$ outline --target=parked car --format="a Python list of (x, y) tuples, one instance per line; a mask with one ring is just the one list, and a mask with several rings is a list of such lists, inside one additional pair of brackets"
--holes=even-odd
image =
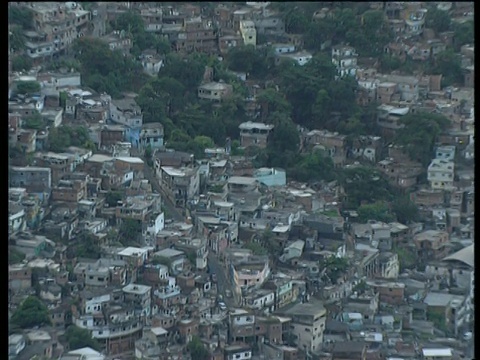
[(225, 293), (226, 297), (231, 298), (232, 296), (232, 291), (228, 289), (224, 291), (226, 292)]
[(212, 272), (211, 277), (212, 282), (216, 283), (217, 281), (217, 277), (215, 273), (213, 273)]
[(227, 310), (227, 307), (225, 303), (223, 302), (219, 302), (219, 304), (218, 304), (220, 309), (223, 311)]

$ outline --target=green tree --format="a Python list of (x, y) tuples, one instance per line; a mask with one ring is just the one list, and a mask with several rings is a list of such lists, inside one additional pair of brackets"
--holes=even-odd
[(383, 74), (384, 73), (389, 73), (400, 68), (401, 64), (401, 62), (399, 58), (390, 55), (384, 54), (380, 57), (380, 68)]
[(443, 115), (430, 113), (420, 112), (422, 113), (408, 114), (401, 118), (401, 123), (405, 126), (397, 132), (394, 141), (396, 144), (404, 146), (406, 153), (413, 159), (420, 162), (426, 166), (431, 160), (434, 146), (438, 135), (449, 127), (451, 127), (450, 120)]
[(416, 204), (412, 202), (408, 196), (400, 198), (394, 201), (392, 205), (392, 212), (396, 215), (397, 221), (404, 224), (408, 224), (418, 219), (419, 210)]
[(272, 88), (267, 88), (259, 93), (257, 96), (257, 102), (262, 106), (261, 114), (263, 119), (266, 119), (270, 114), (275, 112), (279, 113), (290, 114), (291, 110), (291, 106), (282, 93)]
[(274, 258), (278, 258), (281, 254), (283, 250), (283, 248), (275, 237), (272, 231), (268, 229), (263, 232), (263, 233), (261, 237), (261, 243), (263, 247), (267, 250), (269, 255), (273, 256)]
[(194, 143), (202, 149), (202, 151), (203, 151), (208, 148), (214, 148), (215, 146), (215, 144), (212, 139), (207, 136), (204, 136), (201, 135), (197, 136), (193, 139)]
[(118, 201), (120, 201), (122, 200), (124, 195), (123, 192), (119, 191), (108, 191), (105, 197), (105, 201), (109, 206), (110, 207), (116, 207), (118, 203)]
[(27, 328), (31, 328), (35, 326), (42, 326), (51, 324), (48, 308), (46, 306), (38, 297), (34, 296), (30, 296), (24, 300), (19, 307), (13, 314), (10, 321), (11, 321), (12, 325), (17, 326), (23, 329)]
[(376, 169), (364, 166), (354, 167), (346, 168), (339, 172), (338, 177), (340, 184), (343, 188), (346, 195), (346, 201), (341, 205), (346, 209), (358, 209), (363, 204), (374, 203), (378, 201), (390, 201), (392, 198), (392, 192), (388, 183)]
[(439, 53), (434, 61), (434, 66), (431, 68), (430, 73), (436, 75), (443, 75), (442, 82), (442, 87), (460, 84), (462, 84), (464, 79), (463, 76), (463, 72), (461, 64), (460, 56), (450, 49), (443, 52)]
[(33, 25), (33, 11), (28, 8), (24, 6), (12, 5), (9, 4), (8, 9), (8, 24), (15, 24), (21, 26), (25, 30), (34, 30)]
[(328, 40), (332, 39), (335, 33), (335, 29), (336, 25), (334, 20), (330, 18), (326, 18), (321, 21), (311, 23), (306, 32), (304, 38), (305, 48), (311, 50), (318, 51), (323, 50), (322, 45)]
[(347, 271), (348, 267), (348, 260), (345, 258), (338, 258), (335, 256), (330, 256), (324, 258), (320, 263), (321, 268), (326, 270), (325, 275), (330, 279), (333, 284), (336, 284), (339, 278)]
[(245, 244), (244, 248), (251, 250), (254, 255), (268, 255), (268, 253), (267, 249), (257, 242), (251, 241), (246, 244)]
[(331, 158), (319, 150), (313, 152), (302, 157), (293, 168), (289, 169), (288, 174), (292, 179), (303, 182), (318, 181), (322, 180), (329, 181), (333, 181), (336, 177), (334, 164)]
[(177, 80), (184, 86), (187, 92), (192, 93), (196, 97), (197, 88), (200, 84), (204, 74), (208, 59), (201, 56), (196, 56), (196, 54), (191, 54), (185, 57), (182, 57), (177, 54), (171, 53), (166, 56), (164, 63), (164, 66), (159, 73), (159, 77), (169, 77)]
[(127, 246), (135, 244), (138, 244), (138, 242), (142, 233), (142, 226), (140, 222), (133, 219), (124, 219), (120, 227), (119, 235), (119, 239), (123, 246)]
[(302, 34), (306, 32), (309, 26), (309, 21), (302, 8), (296, 7), (291, 9), (286, 13), (284, 17), (285, 27), (285, 32), (289, 34)]
[(390, 25), (386, 22), (386, 18), (383, 11), (379, 10), (367, 10), (362, 16), (363, 23), (360, 34), (362, 35), (359, 44), (352, 42), (352, 45), (358, 49), (360, 55), (367, 56), (380, 56), (383, 52), (384, 46), (394, 39), (394, 35), (390, 29)]
[(417, 257), (416, 252), (409, 248), (401, 247), (403, 248), (398, 248), (394, 250), (397, 254), (399, 259), (400, 267), (400, 271), (402, 272), (407, 269), (411, 269), (415, 268), (417, 260)]
[(36, 111), (31, 115), (25, 118), (24, 127), (28, 129), (41, 130), (45, 128), (46, 124), (45, 120), (44, 119), (41, 114), (37, 111)]
[(446, 11), (441, 10), (437, 8), (437, 7), (434, 3), (433, 6), (430, 6), (426, 15), (426, 27), (434, 30), (436, 34), (450, 30), (451, 22), (451, 18), (450, 14)]
[(313, 121), (313, 127), (318, 128), (323, 128), (328, 119), (330, 115), (331, 109), (331, 100), (328, 93), (326, 89), (322, 89), (318, 91), (315, 101), (312, 106), (312, 114), (314, 119)]
[(141, 64), (128, 57), (124, 57), (119, 50), (111, 51), (107, 44), (99, 39), (87, 37), (76, 39), (72, 46), (72, 53), (81, 64), (82, 83), (98, 92), (107, 92), (114, 98), (120, 98), (123, 91), (139, 91), (149, 77), (148, 75), (144, 74)]
[(39, 82), (35, 81), (24, 81), (17, 83), (17, 93), (22, 94), (32, 94), (37, 93), (41, 90), (41, 86)]
[(71, 139), (69, 133), (62, 130), (62, 126), (57, 128), (53, 128), (49, 131), (48, 138), (48, 144), (50, 151), (55, 152), (61, 152), (68, 148), (71, 144)]
[(65, 332), (65, 336), (70, 349), (70, 350), (74, 350), (86, 347), (89, 347), (97, 351), (101, 351), (101, 347), (97, 340), (93, 338), (89, 330), (80, 328), (74, 325), (70, 325)]
[(162, 256), (154, 256), (151, 262), (153, 265), (157, 265), (159, 264), (167, 266), (170, 269), (172, 265), (172, 261), (170, 258)]
[(102, 249), (99, 243), (97, 238), (91, 233), (84, 231), (77, 236), (77, 244), (71, 249), (75, 251), (74, 256), (80, 258), (95, 259), (99, 259), (102, 254)]
[(15, 52), (21, 51), (21, 50), (25, 49), (25, 37), (23, 33), (23, 28), (20, 26), (13, 26), (10, 28), (9, 35), (9, 48)]
[(8, 253), (8, 260), (9, 264), (14, 264), (21, 263), (25, 258), (25, 254), (13, 248), (10, 248), (9, 246)]
[(192, 359), (199, 360), (207, 360), (210, 358), (210, 354), (203, 344), (197, 336), (193, 336), (191, 341), (188, 343), (187, 348), (191, 355)]
[(454, 35), (454, 41), (455, 51), (459, 51), (461, 47), (466, 44), (470, 44), (473, 45), (475, 36), (474, 35), (474, 20), (461, 23), (454, 23), (453, 27)]
[(12, 58), (12, 70), (15, 71), (29, 71), (32, 67), (33, 66), (33, 62), (31, 58), (27, 56), (17, 55)]
[(394, 221), (394, 216), (391, 212), (388, 204), (383, 202), (378, 202), (371, 204), (367, 204), (361, 205), (358, 209), (358, 216), (357, 221), (361, 223), (365, 223), (370, 220), (374, 220), (388, 223)]

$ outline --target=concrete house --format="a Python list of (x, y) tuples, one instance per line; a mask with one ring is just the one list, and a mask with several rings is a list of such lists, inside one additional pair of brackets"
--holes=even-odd
[(143, 116), (140, 108), (132, 98), (126, 98), (118, 100), (112, 100), (110, 103), (110, 120), (117, 124), (126, 126), (125, 140), (131, 142), (135, 147), (139, 147), (139, 136), (140, 130), (143, 124)]
[(220, 101), (231, 95), (233, 92), (233, 86), (222, 82), (211, 82), (198, 86), (198, 98), (215, 101)]
[(239, 29), (243, 40), (243, 44), (246, 45), (251, 45), (255, 47), (256, 47), (257, 41), (257, 33), (254, 22), (250, 20), (242, 20), (241, 22), (240, 20), (240, 25)]
[(292, 335), (296, 336), (295, 342), (297, 347), (303, 349), (310, 351), (317, 351), (322, 348), (327, 312), (322, 302), (313, 300), (307, 303), (300, 303), (287, 310), (279, 310), (278, 314), (282, 316), (286, 316), (292, 319), (291, 324), (290, 331)]
[(428, 259), (440, 259), (446, 256), (448, 250), (447, 245), (449, 241), (449, 235), (447, 232), (438, 230), (429, 230), (416, 234), (414, 237), (414, 243), (417, 249), (419, 256)]
[(350, 76), (355, 76), (358, 69), (357, 61), (358, 55), (354, 47), (342, 45), (338, 45), (333, 47), (332, 48), (332, 62), (337, 70), (337, 74), (339, 77)]
[(164, 147), (164, 129), (162, 123), (151, 123), (147, 124), (143, 124), (142, 129), (140, 133), (140, 147), (145, 148), (151, 146), (152, 150), (159, 149)]
[(430, 186), (433, 190), (439, 189), (440, 190), (448, 190), (453, 189), (454, 179), (454, 166), (455, 166), (454, 162), (448, 160), (438, 159), (433, 159), (428, 168), (428, 179)]
[(304, 51), (295, 52), (289, 53), (291, 52), (283, 53), (276, 53), (275, 56), (276, 56), (275, 63), (278, 65), (283, 60), (287, 59), (293, 61), (297, 64), (301, 66), (303, 66), (309, 62), (313, 57), (311, 53), (303, 50)]
[(51, 189), (52, 185), (52, 170), (47, 167), (11, 167), (9, 170), (9, 186), (16, 188), (25, 188), (29, 192), (36, 192), (47, 189)]
[(274, 125), (261, 123), (255, 123), (249, 121), (239, 125), (240, 133), (240, 138), (241, 146), (244, 147), (255, 146), (259, 147), (264, 148), (266, 147), (270, 136), (274, 129)]

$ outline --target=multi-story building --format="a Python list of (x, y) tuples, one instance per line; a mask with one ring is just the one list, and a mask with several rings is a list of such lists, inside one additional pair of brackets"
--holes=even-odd
[(255, 325), (256, 316), (249, 311), (241, 309), (237, 309), (230, 312), (229, 315), (229, 334), (230, 340), (234, 342), (251, 340), (255, 339), (256, 326)]
[(337, 132), (331, 132), (324, 130), (312, 130), (305, 135), (304, 145), (311, 146), (318, 149), (324, 149), (326, 153), (330, 156), (336, 165), (341, 165), (345, 163), (346, 157), (346, 141), (345, 143), (346, 136), (342, 135)]
[(163, 23), (163, 13), (162, 8), (155, 7), (153, 8), (141, 9), (140, 14), (145, 24), (145, 31), (150, 32), (157, 33), (161, 32)]
[(93, 339), (96, 339), (109, 355), (115, 355), (135, 350), (135, 341), (142, 337), (143, 326), (141, 319), (135, 315), (134, 308), (113, 302), (110, 302), (105, 311), (105, 316), (96, 316), (92, 314), (86, 314), (82, 311), (74, 310), (72, 316), (74, 324), (81, 328), (91, 331)]
[(232, 260), (230, 267), (231, 278), (237, 289), (253, 287), (258, 287), (262, 286), (269, 276), (271, 271), (269, 260), (269, 258), (264, 256), (251, 256), (246, 259), (240, 259)]
[(401, 120), (402, 116), (407, 115), (410, 111), (410, 107), (396, 107), (389, 105), (383, 105), (383, 104), (378, 107), (377, 124), (381, 130), (383, 136), (391, 136), (395, 134), (395, 132), (402, 128)]
[(434, 230), (428, 230), (417, 234), (414, 237), (414, 243), (416, 247), (418, 253), (420, 257), (427, 259), (440, 259), (446, 256), (448, 249), (447, 245), (449, 241), (449, 235), (446, 231)]
[(256, 47), (256, 41), (257, 43), (256, 35), (256, 31), (254, 22), (250, 20), (244, 20), (240, 21), (240, 33), (242, 37), (244, 45), (248, 46), (249, 45)]
[(337, 74), (339, 77), (350, 76), (356, 76), (357, 68), (358, 70), (357, 61), (358, 55), (353, 47), (341, 45), (332, 47), (332, 62), (335, 66), (337, 70)]
[(393, 87), (393, 90), (400, 95), (399, 100), (404, 101), (410, 102), (414, 102), (418, 100), (419, 94), (419, 87), (420, 81), (417, 77), (413, 76), (396, 75), (392, 74), (380, 76), (381, 81), (387, 83), (391, 88), (392, 84), (396, 84), (396, 87)]
[(293, 302), (297, 299), (299, 291), (297, 286), (295, 286), (293, 279), (275, 278), (266, 282), (264, 286), (265, 289), (270, 289), (274, 291), (274, 300), (273, 307), (275, 311)]
[(51, 171), (52, 184), (55, 185), (68, 173), (74, 172), (73, 156), (69, 156), (65, 154), (59, 154), (51, 152), (45, 153), (38, 153), (35, 155), (35, 159), (38, 166), (45, 167), (50, 167)]
[(29, 192), (33, 192), (44, 191), (52, 188), (52, 170), (47, 167), (11, 167), (9, 170), (9, 183), (10, 187), (19, 188), (25, 188)]
[(171, 166), (160, 166), (160, 180), (167, 196), (174, 202), (176, 206), (185, 206), (187, 202), (199, 193), (199, 170), (198, 166), (176, 168)]
[(31, 288), (32, 284), (32, 269), (24, 264), (17, 264), (13, 265), (9, 265), (8, 272), (8, 289), (14, 292), (24, 290)]
[(454, 161), (455, 157), (455, 150), (456, 150), (455, 146), (438, 146), (435, 153), (435, 158), (440, 160), (453, 161)]
[(90, 30), (88, 26), (91, 20), (91, 15), (90, 11), (84, 10), (79, 3), (71, 2), (64, 3), (56, 2), (48, 2), (32, 3), (27, 2), (23, 3), (17, 3), (26, 7), (33, 12), (33, 24), (35, 31), (25, 31), (26, 43), (26, 55), (33, 59), (44, 59), (51, 56), (65, 52), (75, 39), (88, 35)]
[(327, 314), (322, 302), (318, 301), (311, 301), (307, 303), (300, 303), (285, 311), (279, 310), (279, 315), (285, 316), (291, 318), (291, 322), (290, 331), (294, 338), (295, 345), (300, 349), (306, 351), (319, 351), (322, 346)]
[(216, 51), (217, 47), (217, 36), (211, 20), (204, 20), (199, 17), (187, 20), (184, 20), (182, 28), (178, 35), (178, 39), (173, 43), (177, 52), (185, 52), (189, 53), (195, 51), (199, 52), (212, 53)]
[(272, 124), (256, 123), (249, 121), (239, 125), (240, 133), (240, 142), (242, 147), (256, 146), (259, 147), (264, 148), (268, 145), (269, 138), (273, 131), (274, 127)]
[(110, 50), (115, 51), (119, 51), (125, 56), (129, 55), (131, 49), (133, 45), (132, 40), (125, 35), (125, 30), (115, 30), (110, 34), (106, 35), (100, 38), (100, 40), (107, 44)]
[(216, 101), (220, 101), (232, 95), (233, 91), (232, 85), (221, 82), (212, 82), (203, 84), (198, 87), (198, 97), (201, 99), (211, 100)]
[(427, 10), (425, 9), (414, 9), (406, 12), (405, 25), (405, 35), (410, 36), (417, 36), (422, 34), (424, 30)]
[(449, 190), (453, 189), (454, 179), (454, 162), (448, 160), (438, 159), (433, 159), (428, 168), (428, 176), (427, 176), (430, 186), (434, 190)]
[(149, 286), (137, 284), (132, 283), (126, 286), (122, 289), (124, 294), (124, 302), (128, 304), (132, 304), (140, 316), (150, 316), (151, 312), (151, 289), (153, 289)]
[(153, 296), (153, 300), (155, 304), (158, 308), (162, 310), (166, 310), (180, 303), (181, 293), (181, 288), (177, 285), (172, 285), (170, 284), (165, 286), (159, 286), (157, 290), (154, 291)]
[(126, 126), (125, 133), (125, 140), (131, 142), (134, 147), (139, 147), (140, 138), (140, 130), (143, 124), (143, 116), (140, 108), (132, 97), (119, 100), (112, 100), (110, 103), (110, 118), (114, 123)]

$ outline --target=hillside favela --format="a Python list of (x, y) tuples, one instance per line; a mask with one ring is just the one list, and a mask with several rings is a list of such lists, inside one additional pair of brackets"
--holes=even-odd
[(8, 2), (8, 360), (475, 360), (474, 300), (474, 2), (289, 2)]

